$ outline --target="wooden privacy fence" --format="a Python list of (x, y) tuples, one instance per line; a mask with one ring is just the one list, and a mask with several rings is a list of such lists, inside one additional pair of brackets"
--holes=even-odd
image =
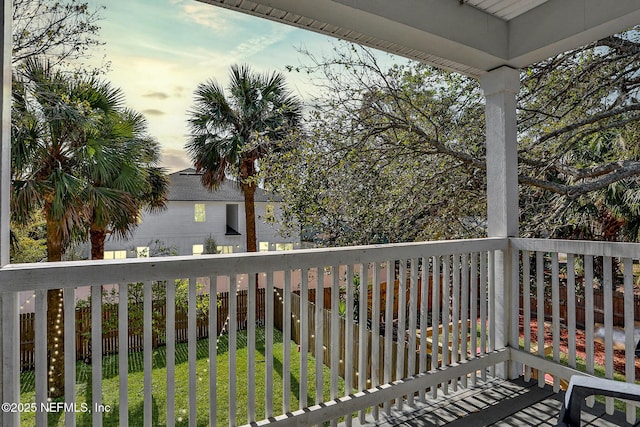
[[(329, 309), (331, 304), (331, 288), (324, 288), (323, 333), (323, 363), (327, 366), (331, 367), (331, 313)], [(315, 289), (308, 289), (308, 321), (307, 340), (311, 354), (315, 357), (315, 315), (316, 311), (315, 298)], [(299, 320), (301, 298), (295, 291), (291, 296), (291, 332), (292, 340), (299, 344), (302, 332)], [(383, 378), (384, 336), (373, 337), (371, 330), (367, 330), (366, 334), (367, 338), (366, 344), (370, 350), (373, 344), (379, 347), (379, 367), (378, 378)], [(614, 293), (613, 300), (614, 326), (624, 326), (624, 294)], [(594, 305), (595, 323), (604, 323), (604, 294), (602, 290), (594, 290)], [(284, 305), (278, 297), (275, 302), (274, 325), (282, 330), (284, 323), (283, 313)], [(577, 325), (584, 327), (585, 321), (585, 306), (583, 298), (576, 297), (576, 321)], [(341, 318), (339, 327), (340, 341), (340, 360), (345, 361), (345, 341), (347, 324), (345, 318)], [(560, 319), (567, 319), (567, 297), (566, 286), (560, 288)], [(359, 353), (359, 324), (353, 324), (354, 345), (353, 354), (357, 357)], [(372, 351), (364, 351), (367, 356), (366, 371), (367, 378), (371, 378), (372, 360)], [(634, 299), (634, 319), (640, 319), (640, 296), (636, 295)], [(395, 349), (392, 353), (391, 370), (394, 381), (396, 378), (396, 369), (397, 363)], [(408, 346), (405, 341), (404, 362), (404, 376), (412, 375), (407, 371), (408, 362)], [(357, 361), (354, 361), (352, 375), (354, 388), (358, 386), (356, 373), (359, 369)], [(396, 281), (394, 302), (394, 319), (397, 318), (398, 282)], [(545, 303), (545, 318), (551, 319), (551, 301), (547, 299)], [(531, 297), (531, 313), (535, 318), (536, 310), (536, 299)], [(345, 363), (339, 363), (339, 375), (345, 379)], [(431, 366), (430, 348), (427, 354), (427, 367)], [(381, 299), (383, 295), (382, 289), (386, 291), (386, 283), (381, 283)], [(429, 284), (429, 296), (432, 291), (432, 284), (430, 279)], [(371, 309), (371, 292), (369, 292), (369, 309)], [(431, 308), (431, 300), (428, 301), (429, 311)], [(440, 305), (442, 306), (442, 284)], [(522, 307), (522, 294), (519, 306)], [(380, 303), (384, 308), (384, 299)], [(282, 290), (278, 289), (281, 298)], [(380, 313), (384, 313), (384, 309), (380, 309)], [(451, 341), (447, 345), (451, 348)], [(441, 347), (443, 343), (437, 343)], [(386, 324), (391, 325), (391, 321)]]
[[(20, 334), (21, 338), (20, 353), (21, 371), (32, 370), (35, 366), (34, 338), (35, 334), (34, 325), (35, 313), (23, 313), (20, 317)], [(76, 360), (84, 360), (89, 361), (91, 357), (91, 307), (76, 308)], [(102, 343), (103, 355), (118, 353), (118, 306), (114, 304), (103, 304), (102, 311), (103, 337)], [(143, 350), (142, 303), (129, 303), (129, 326), (128, 351), (135, 352)], [(166, 344), (165, 336), (166, 328), (166, 305), (164, 301), (158, 300), (153, 302), (153, 331), (152, 340), (154, 348)], [(176, 305), (175, 320), (176, 342), (188, 342), (188, 324), (187, 311)], [(216, 308), (217, 322), (217, 329), (216, 334), (220, 334), (227, 324), (229, 301), (229, 292), (218, 293), (219, 304)], [(237, 309), (238, 329), (245, 329), (248, 309), (248, 291), (243, 290), (237, 292)], [(196, 335), (198, 339), (209, 337), (208, 318), (208, 313), (197, 317)], [(258, 309), (257, 318), (264, 320), (265, 290), (259, 288), (257, 305)]]
[[(398, 304), (400, 300), (399, 295), (399, 280), (394, 280), (393, 299), (394, 303), (393, 308), (393, 317), (397, 319), (398, 311)], [(381, 308), (381, 314), (384, 315), (387, 295), (387, 282), (381, 282), (380, 285), (379, 299)], [(324, 288), (323, 307), (327, 310), (331, 310), (331, 287)], [(418, 288), (417, 295), (417, 305), (421, 307), (422, 285), (422, 281), (419, 277), (417, 281)], [(408, 307), (410, 298), (410, 292), (409, 279), (407, 279), (407, 284), (405, 292), (404, 301)], [(315, 303), (315, 297), (316, 289), (311, 287), (308, 291), (308, 300)], [(369, 286), (368, 295), (368, 304), (369, 310), (371, 310), (373, 297), (373, 289)], [(433, 288), (433, 277), (429, 275), (428, 286), (428, 294), (432, 296)], [(440, 292), (439, 290), (440, 299), (439, 303), (442, 307), (442, 275), (440, 281)], [(427, 302), (427, 308), (431, 310), (433, 301), (430, 297)], [(408, 267), (406, 275), (410, 276), (411, 271)]]
[[(366, 357), (366, 373), (359, 372), (358, 360), (359, 348), (359, 324), (353, 324), (353, 332), (354, 342), (353, 347), (352, 386), (357, 389), (359, 375), (366, 375), (367, 380), (372, 377), (372, 351), (365, 351)], [(316, 320), (315, 289), (309, 289), (307, 338), (309, 352), (315, 357), (315, 328)], [(299, 345), (301, 341), (302, 325), (299, 321), (301, 299), (298, 294), (292, 292), (291, 297), (291, 339)], [(331, 366), (331, 311), (323, 308), (323, 360), (323, 364), (329, 367)], [(366, 330), (366, 345), (368, 350), (374, 345), (378, 347), (379, 362), (378, 378), (384, 378), (384, 336), (374, 337), (371, 330)], [(339, 359), (344, 362), (346, 358), (346, 351), (345, 340), (347, 328), (346, 318), (341, 317), (339, 327)], [(284, 324), (284, 306), (280, 298), (276, 298), (274, 306), (274, 326), (282, 331)], [(403, 378), (418, 373), (419, 364), (416, 364), (416, 372), (408, 374), (408, 344), (404, 342), (404, 373)], [(400, 378), (396, 378), (397, 353), (394, 347), (392, 354), (391, 368), (393, 381)], [(346, 363), (339, 363), (339, 376), (345, 379), (345, 371)], [(331, 301), (331, 288), (325, 288), (324, 301)], [(427, 366), (430, 366), (430, 355), (427, 355)], [(279, 297), (282, 297), (282, 289), (277, 289)]]
[[(612, 300), (613, 308), (613, 326), (625, 326), (624, 309), (624, 294), (614, 291)], [(594, 323), (604, 323), (604, 291), (601, 289), (593, 289), (594, 303)], [(575, 303), (576, 313), (576, 325), (584, 328), (586, 323), (586, 315), (584, 298), (576, 295)], [(567, 317), (568, 303), (566, 284), (561, 284), (559, 290), (560, 319), (566, 321)], [(551, 298), (546, 298), (544, 302), (544, 311), (546, 320), (552, 320), (552, 303)], [(640, 320), (640, 295), (634, 295), (634, 318), (636, 321)], [(532, 295), (530, 299), (531, 314), (534, 319), (537, 313), (537, 299)], [(522, 311), (523, 303), (523, 296), (521, 293), (520, 298), (520, 306)]]
[[(34, 369), (35, 360), (34, 343), (34, 313), (23, 313), (20, 317), (20, 328), (21, 340), (20, 351), (21, 371)], [(91, 307), (76, 308), (76, 360), (89, 360), (91, 356), (90, 334), (91, 316)], [(103, 355), (118, 353), (117, 305), (104, 304), (102, 312), (103, 332)], [(142, 302), (129, 305), (129, 333), (128, 350), (134, 352), (143, 350), (143, 338), (141, 318)], [(165, 344), (166, 314), (166, 306), (163, 301), (153, 301), (153, 344), (154, 348)], [(330, 320), (331, 288), (324, 288), (323, 339), (325, 344), (323, 358), (325, 365), (330, 366)], [(315, 358), (315, 340), (312, 336), (315, 329), (315, 289), (308, 289), (309, 326), (308, 331), (309, 349)], [(227, 323), (229, 296), (228, 292), (218, 294), (219, 304), (216, 309), (218, 329), (215, 334), (220, 334)], [(176, 342), (187, 342), (187, 312), (177, 306), (175, 316)], [(244, 290), (237, 293), (238, 318), (238, 329), (245, 329), (248, 305), (248, 292)], [(613, 293), (613, 318), (615, 326), (624, 326), (624, 294)], [(596, 323), (604, 323), (604, 296), (602, 290), (594, 290), (594, 311)], [(384, 346), (382, 336), (374, 337), (369, 329), (367, 334), (367, 346), (379, 345), (380, 367), (379, 378), (382, 378)], [(197, 339), (209, 337), (208, 315), (197, 316)], [(576, 296), (576, 324), (583, 327), (585, 323), (585, 310), (583, 298)], [(566, 285), (560, 286), (560, 319), (567, 319), (567, 294)], [(340, 357), (344, 361), (345, 353), (346, 320), (342, 318), (340, 324)], [(275, 326), (281, 330), (283, 326), (283, 308), (277, 297), (275, 303)], [(262, 287), (258, 292), (258, 319), (264, 319), (265, 291)], [(300, 312), (300, 296), (292, 293), (292, 314), (298, 318)], [(292, 321), (292, 338), (296, 343), (300, 343), (301, 325), (296, 321)], [(634, 319), (640, 319), (640, 296), (636, 295), (634, 299)], [(397, 318), (398, 280), (394, 284), (394, 318)], [(386, 283), (381, 283), (380, 307), (384, 307), (386, 295)], [(545, 318), (551, 319), (551, 301), (547, 299), (545, 303)], [(534, 317), (536, 313), (537, 299), (531, 296), (531, 310)], [(354, 324), (353, 337), (359, 337), (359, 324)], [(371, 370), (371, 352), (368, 350), (367, 370)], [(392, 371), (395, 375), (396, 357), (393, 351)], [(354, 343), (354, 354), (359, 354), (357, 338)], [(407, 363), (408, 350), (405, 346), (405, 376)], [(340, 375), (344, 377), (344, 362), (340, 367)], [(372, 295), (369, 290), (369, 309)], [(520, 308), (524, 297), (520, 295)], [(357, 367), (354, 363), (354, 380)], [(432, 284), (429, 279), (430, 296)]]

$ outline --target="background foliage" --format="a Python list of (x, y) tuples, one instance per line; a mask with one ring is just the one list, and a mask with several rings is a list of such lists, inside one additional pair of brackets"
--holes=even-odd
[[(346, 43), (336, 45), (332, 55), (320, 57), (306, 51), (306, 64), (296, 70), (307, 73), (321, 85), (323, 96), (316, 100), (307, 118), (307, 130), (288, 140), (285, 151), (272, 156), (263, 164), (265, 179), (285, 199), (284, 225), (292, 229), (301, 226), (319, 243), (327, 245), (358, 244), (483, 236), (486, 218), (485, 145), (484, 98), (476, 80), (414, 62), (386, 64), (379, 54)], [(517, 97), (521, 235), (528, 236), (622, 240), (639, 240), (640, 198), (638, 179), (640, 168), (639, 122), (640, 38), (638, 27), (577, 50), (567, 52), (521, 71), (521, 90)]]

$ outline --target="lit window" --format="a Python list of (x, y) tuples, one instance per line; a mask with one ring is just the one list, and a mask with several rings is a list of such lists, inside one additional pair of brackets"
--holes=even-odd
[(265, 252), (269, 251), (269, 242), (259, 242), (259, 251), (261, 252)]
[(105, 260), (110, 259), (125, 259), (127, 258), (127, 254), (126, 250), (117, 250), (115, 251), (104, 251), (104, 258)]
[(266, 205), (265, 208), (265, 213), (264, 217), (266, 221), (273, 222), (275, 218), (274, 213), (274, 206), (272, 205)]
[(289, 251), (293, 250), (293, 243), (276, 243), (276, 251)]
[(137, 258), (146, 258), (150, 256), (149, 249), (149, 247), (147, 246), (141, 246), (143, 247), (138, 247), (136, 248)]
[(206, 221), (205, 208), (205, 204), (200, 204), (198, 203), (194, 205), (194, 218), (195, 222), (204, 222)]
[(229, 254), (233, 253), (233, 246), (231, 245), (224, 245), (220, 246), (217, 246), (217, 253), (220, 254)]
[(196, 244), (192, 246), (192, 254), (195, 255), (202, 255), (204, 251), (204, 245), (202, 244)]

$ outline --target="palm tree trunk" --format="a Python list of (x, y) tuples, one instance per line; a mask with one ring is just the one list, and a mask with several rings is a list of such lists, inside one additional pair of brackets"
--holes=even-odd
[[(104, 260), (104, 244), (106, 237), (106, 232), (104, 229), (91, 224), (89, 234), (90, 232), (91, 254), (91, 260)], [(104, 295), (103, 287), (101, 284), (100, 289), (100, 295)], [(95, 355), (96, 357), (100, 357), (102, 355)], [(92, 299), (91, 304), (95, 303)], [(94, 357), (93, 353), (91, 357)]]
[(102, 228), (92, 225), (90, 231), (91, 253), (91, 260), (99, 260), (104, 259), (104, 244), (106, 237), (106, 229)]
[[(49, 382), (48, 384), (49, 396), (53, 398), (63, 396), (64, 392), (64, 324), (63, 299), (62, 289), (48, 290), (47, 295), (47, 342), (49, 374)], [(62, 234), (60, 229), (60, 225), (57, 221), (53, 220), (47, 215), (47, 253), (49, 262), (56, 262), (62, 260)]]
[[(244, 196), (245, 216), (246, 242), (247, 252), (257, 252), (255, 217), (255, 183), (251, 182), (248, 183), (244, 180), (242, 180), (241, 187)], [(258, 297), (259, 285), (259, 276), (257, 273), (255, 276), (256, 299)], [(256, 302), (256, 321), (261, 323), (260, 314), (261, 310), (258, 304)]]
[(255, 204), (254, 200), (256, 187), (254, 183), (242, 183), (241, 186), (244, 198), (246, 233), (246, 252), (257, 252), (257, 244), (255, 218)]

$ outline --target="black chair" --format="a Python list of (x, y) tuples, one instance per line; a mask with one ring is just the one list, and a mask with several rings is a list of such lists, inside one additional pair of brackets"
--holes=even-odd
[(555, 427), (580, 427), (581, 423), (580, 417), (582, 404), (587, 397), (594, 395), (605, 396), (628, 400), (640, 401), (640, 385), (606, 379), (576, 375), (571, 377), (569, 386), (566, 392), (564, 402), (560, 413), (559, 422)]

